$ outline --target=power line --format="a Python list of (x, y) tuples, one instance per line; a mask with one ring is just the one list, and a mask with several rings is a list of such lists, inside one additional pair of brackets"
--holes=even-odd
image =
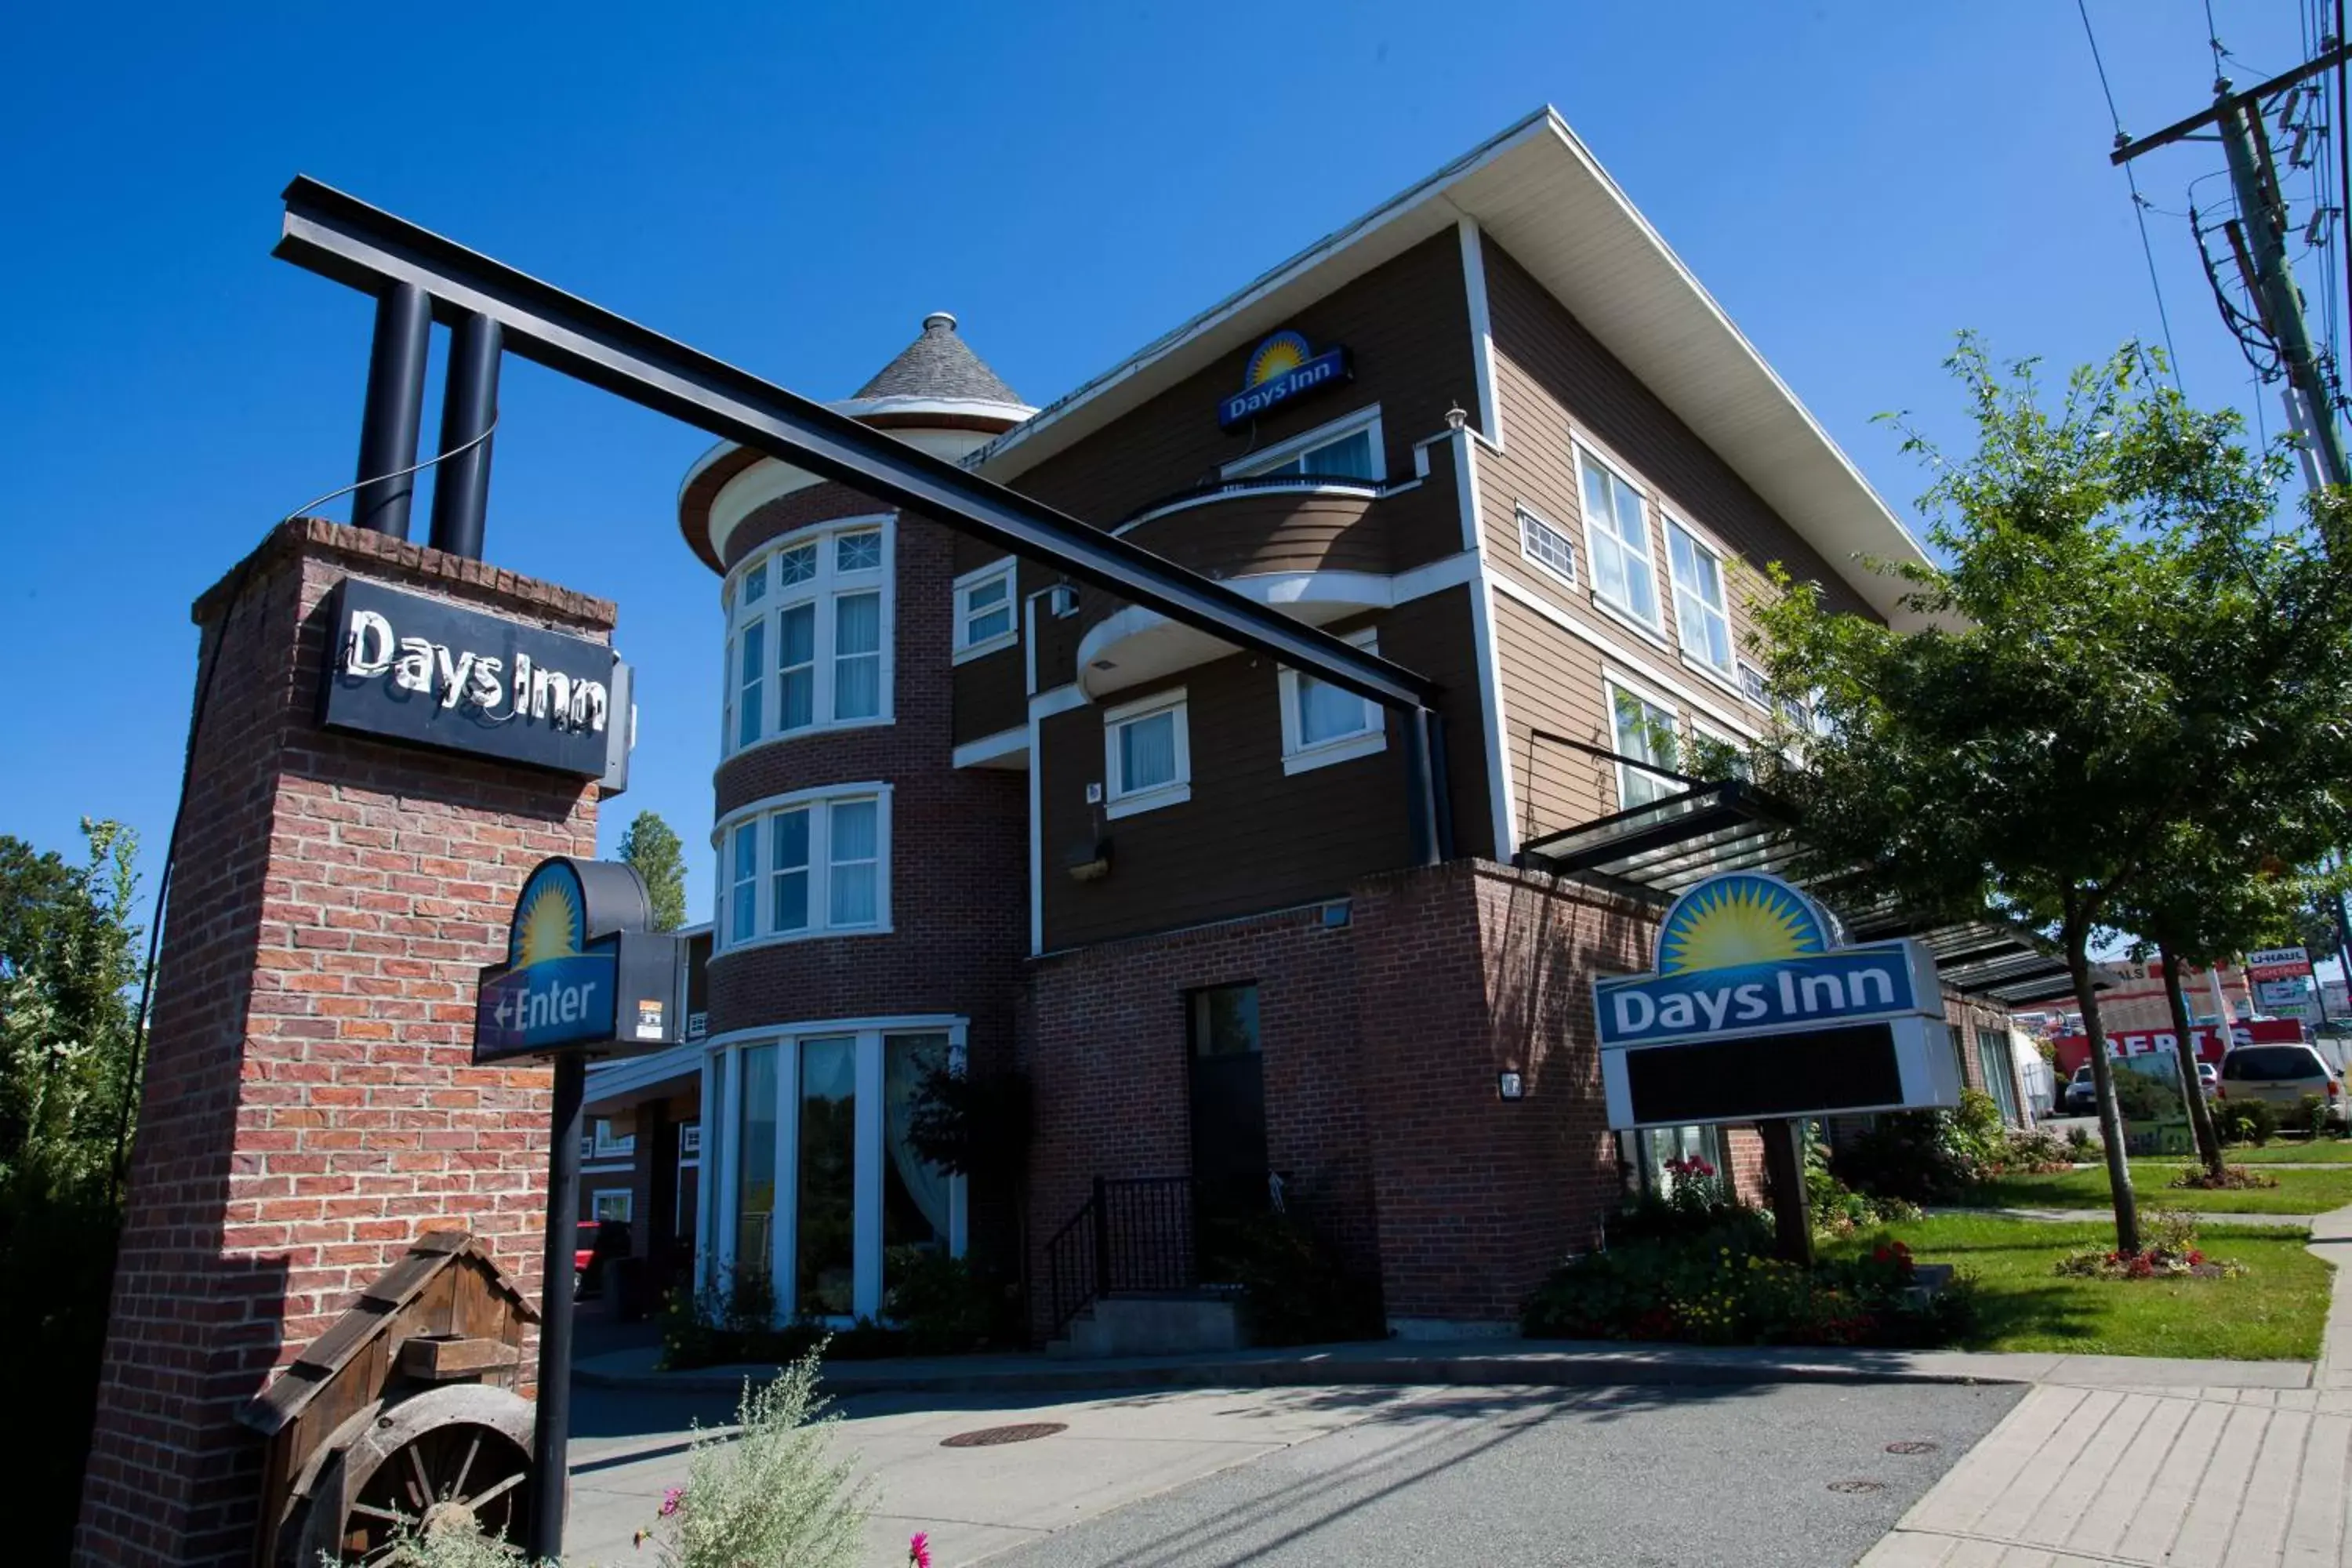
[[(2136, 220), (2166, 347), (2167, 361), (2178, 392), (2185, 395), (2178, 356), (2146, 219), (2147, 204), (2137, 187), (2136, 174), (2127, 162), (2125, 166)], [(2115, 131), (2118, 147), (2127, 142), (2087, 10), (2086, 0), (2077, 0), (2078, 9), (2102, 89)]]

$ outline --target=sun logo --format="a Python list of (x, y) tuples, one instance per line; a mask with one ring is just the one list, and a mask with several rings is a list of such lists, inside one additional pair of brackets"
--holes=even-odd
[(575, 885), (567, 876), (536, 876), (520, 900), (510, 943), (509, 963), (516, 967), (527, 967), (545, 960), (564, 958), (580, 953), (584, 944), (584, 914)]
[(1657, 970), (1661, 973), (1722, 969), (1780, 961), (1823, 952), (1830, 945), (1824, 923), (1809, 900), (1785, 883), (1761, 875), (1739, 874), (1711, 879), (1678, 899), (1664, 919), (1658, 940)]
[(1298, 368), (1313, 357), (1307, 342), (1297, 331), (1284, 331), (1271, 336), (1256, 347), (1250, 359), (1244, 381), (1244, 390), (1276, 379)]

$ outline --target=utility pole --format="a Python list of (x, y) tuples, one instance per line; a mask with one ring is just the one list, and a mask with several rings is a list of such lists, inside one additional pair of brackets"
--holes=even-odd
[(2156, 148), (2186, 139), (2210, 127), (2224, 148), (2245, 238), (2250, 280), (2263, 328), (2277, 346), (2291, 387), (2290, 402), (2299, 402), (2302, 417), (2294, 422), (2307, 435), (2322, 481), (2334, 486), (2352, 481), (2331, 394), (2322, 374), (2304, 316), (2302, 297), (2286, 263), (2287, 216), (2265, 128), (2263, 105), (2278, 93), (2345, 61), (2352, 53), (2341, 40), (2316, 58), (2240, 93), (2226, 78), (2216, 80), (2214, 106), (2137, 142), (2120, 136), (2110, 160), (2118, 166)]

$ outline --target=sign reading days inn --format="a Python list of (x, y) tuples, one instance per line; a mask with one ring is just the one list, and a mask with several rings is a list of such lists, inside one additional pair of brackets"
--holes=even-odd
[(1594, 996), (1609, 1123), (1616, 1129), (1725, 1122), (1958, 1104), (1959, 1083), (1933, 960), (1925, 948), (1911, 940), (1840, 946), (1834, 920), (1805, 895), (1775, 877), (1739, 871), (1706, 879), (1677, 898), (1659, 927), (1654, 973), (1597, 979)]
[(332, 642), (321, 700), (321, 721), (326, 726), (602, 780), (611, 794), (625, 784), (629, 722), (629, 670), (606, 645), (363, 581), (348, 580), (338, 586), (329, 606)]
[(1242, 391), (1223, 398), (1218, 406), (1219, 426), (1229, 430), (1307, 395), (1350, 380), (1346, 349), (1334, 346), (1316, 354), (1305, 336), (1287, 329), (1267, 337), (1253, 351), (1248, 361)]
[(506, 963), (480, 971), (473, 1053), (476, 1065), (572, 1048), (606, 1052), (657, 1047), (677, 1042), (683, 1016), (678, 938), (644, 931), (651, 905), (641, 878), (626, 864), (558, 858), (542, 861), (526, 880), (515, 903)]

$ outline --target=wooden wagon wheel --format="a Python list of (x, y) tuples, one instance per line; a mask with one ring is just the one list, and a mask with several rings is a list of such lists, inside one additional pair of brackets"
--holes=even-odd
[(459, 1529), (520, 1542), (529, 1517), (533, 1406), (508, 1390), (481, 1384), (441, 1387), (385, 1405), (346, 1425), (326, 1447), (335, 1450), (307, 1489), (294, 1562), (313, 1568), (323, 1554), (334, 1562), (364, 1565), (387, 1562), (399, 1531), (427, 1534)]

